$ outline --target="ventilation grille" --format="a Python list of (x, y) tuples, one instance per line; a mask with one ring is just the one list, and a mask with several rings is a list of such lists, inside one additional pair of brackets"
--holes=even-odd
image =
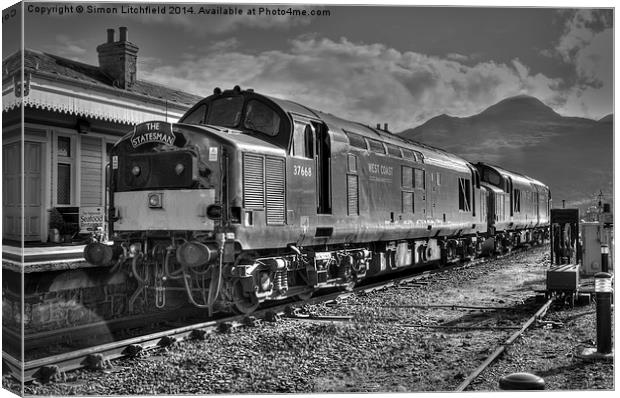
[(262, 209), (265, 207), (264, 176), (264, 161), (263, 156), (244, 153), (243, 156), (243, 201), (245, 209)]
[(358, 175), (347, 175), (347, 201), (348, 215), (359, 215), (358, 185)]
[(266, 177), (266, 212), (267, 224), (272, 225), (285, 225), (285, 166), (284, 159), (280, 158), (267, 158), (265, 167)]

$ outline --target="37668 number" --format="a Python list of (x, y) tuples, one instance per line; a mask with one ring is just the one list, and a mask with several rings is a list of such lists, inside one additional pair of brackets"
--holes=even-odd
[(312, 176), (312, 168), (298, 165), (294, 165), (293, 175), (295, 176), (310, 177)]

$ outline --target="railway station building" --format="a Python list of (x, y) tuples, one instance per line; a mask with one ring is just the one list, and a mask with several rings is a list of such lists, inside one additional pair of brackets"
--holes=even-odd
[(3, 228), (3, 258), (11, 258), (11, 247), (20, 249), (22, 240), (26, 247), (49, 245), (51, 224), (55, 224), (61, 214), (65, 245), (72, 241), (89, 220), (97, 220), (97, 215), (102, 215), (105, 199), (105, 173), (107, 154), (116, 140), (129, 131), (133, 125), (150, 120), (176, 121), (200, 97), (140, 79), (138, 68), (138, 47), (128, 40), (127, 28), (120, 27), (117, 38), (115, 29), (107, 29), (107, 40), (96, 48), (98, 55), (98, 65), (90, 65), (32, 49), (15, 52), (2, 60), (2, 110), (3, 114), (2, 139), (3, 162), (2, 169), (3, 191), (2, 206)]

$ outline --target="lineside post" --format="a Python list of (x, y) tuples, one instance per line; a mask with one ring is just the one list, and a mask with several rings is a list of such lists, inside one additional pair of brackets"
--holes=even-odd
[(601, 247), (601, 272), (604, 273), (608, 273), (609, 271), (609, 246), (606, 244), (602, 244)]
[(587, 360), (613, 360), (612, 343), (612, 331), (611, 304), (613, 295), (612, 280), (610, 273), (598, 272), (595, 276), (596, 311), (597, 345), (596, 349), (592, 348), (585, 348), (582, 352), (577, 354), (577, 357)]
[(612, 286), (611, 275), (606, 272), (600, 272), (595, 275), (596, 308), (597, 322), (597, 352), (601, 354), (607, 354), (611, 353), (612, 347), (612, 333), (611, 310)]

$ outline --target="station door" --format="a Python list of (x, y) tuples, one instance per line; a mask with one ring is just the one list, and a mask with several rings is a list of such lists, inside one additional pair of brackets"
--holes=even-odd
[[(42, 177), (42, 143), (26, 141), (24, 145), (24, 171), (23, 180), (21, 174), (22, 156), (20, 142), (3, 145), (3, 238), (12, 240), (21, 241), (22, 237), (22, 219), (24, 228), (23, 233), (23, 241), (37, 241), (41, 239)], [(24, 199), (22, 202), (22, 181), (24, 185)]]

